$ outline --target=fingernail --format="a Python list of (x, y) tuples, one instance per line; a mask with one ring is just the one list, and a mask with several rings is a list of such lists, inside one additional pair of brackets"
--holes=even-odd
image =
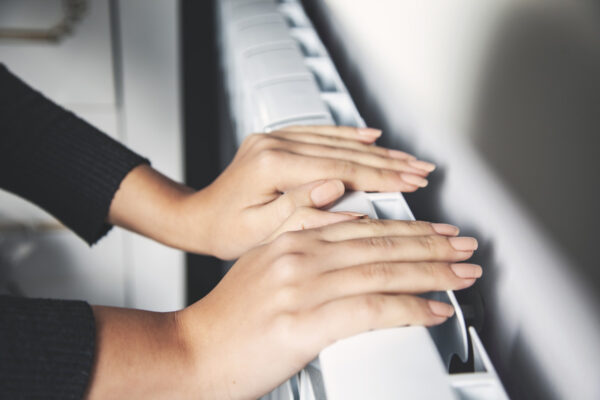
[(428, 172), (432, 172), (436, 168), (435, 164), (424, 161), (418, 160), (411, 160), (407, 163), (411, 166), (415, 168), (423, 170)]
[(469, 237), (452, 237), (448, 239), (450, 244), (455, 250), (462, 251), (473, 251), (477, 249), (478, 243), (476, 239)]
[(449, 224), (439, 223), (432, 223), (431, 225), (435, 232), (442, 235), (452, 236), (456, 236), (459, 232), (459, 228), (455, 226)]
[(432, 326), (439, 325), (447, 321), (448, 317), (434, 316), (433, 317), (429, 326)]
[(358, 128), (357, 130), (360, 135), (366, 136), (370, 138), (377, 138), (381, 136), (382, 132), (381, 130), (372, 128)]
[(425, 187), (428, 185), (428, 181), (425, 179), (416, 175), (404, 173), (402, 175), (401, 173), (401, 177), (405, 182), (421, 187)]
[(416, 160), (416, 157), (408, 153), (401, 151), (392, 149), (388, 149), (388, 153), (391, 158), (406, 160)]
[(481, 266), (475, 264), (461, 263), (451, 264), (450, 267), (457, 277), (462, 278), (468, 279), (475, 278), (480, 278), (482, 275), (482, 270)]
[(438, 316), (445, 317), (451, 317), (454, 313), (454, 309), (451, 305), (441, 302), (430, 300), (427, 302), (432, 313)]
[(321, 207), (330, 203), (341, 196), (344, 192), (344, 186), (342, 182), (337, 180), (332, 180), (334, 181), (329, 181), (322, 184), (313, 189), (310, 194), (311, 199), (316, 207)]
[(367, 214), (360, 213), (347, 211), (338, 211), (337, 214), (342, 214), (346, 215), (360, 218), (364, 218), (367, 217)]

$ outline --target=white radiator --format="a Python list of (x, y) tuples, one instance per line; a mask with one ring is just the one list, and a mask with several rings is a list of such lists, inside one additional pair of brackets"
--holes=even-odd
[[(234, 128), (238, 144), (250, 133), (271, 131), (288, 125), (334, 125), (365, 126), (326, 50), (298, 1), (250, 0), (220, 0), (218, 4), (220, 31), (221, 63), (226, 82)], [(456, 311), (454, 316), (443, 324), (433, 328), (405, 327), (368, 332), (338, 342), (323, 350), (319, 357), (298, 374), (263, 398), (275, 400), (318, 399), (341, 400), (364, 399), (507, 399), (506, 394), (475, 330), (466, 325), (453, 291), (430, 293), (429, 297), (452, 304)], [(346, 195), (332, 209), (366, 213), (372, 218), (415, 220), (401, 193), (373, 193), (355, 192)], [(455, 355), (466, 362), (470, 350), (474, 361), (474, 372), (449, 375), (448, 370), (451, 358)]]

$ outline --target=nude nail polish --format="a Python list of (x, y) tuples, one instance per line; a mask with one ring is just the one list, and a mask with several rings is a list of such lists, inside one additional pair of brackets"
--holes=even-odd
[(416, 157), (412, 155), (402, 151), (392, 149), (388, 149), (388, 153), (389, 157), (397, 159), (406, 160), (416, 160)]
[(478, 265), (474, 264), (462, 263), (457, 263), (455, 264), (451, 264), (450, 267), (457, 277), (466, 279), (479, 278), (482, 276), (482, 268)]
[(435, 164), (430, 163), (425, 161), (417, 160), (408, 160), (408, 165), (415, 168), (423, 170), (428, 172), (432, 172), (436, 168)]
[(416, 175), (404, 173), (402, 175), (401, 173), (401, 178), (406, 182), (410, 184), (415, 185), (419, 187), (425, 187), (428, 185), (428, 181), (425, 179)]
[(452, 237), (448, 239), (448, 240), (451, 245), (455, 250), (460, 251), (473, 251), (477, 249), (478, 243), (476, 239), (469, 237)]
[(377, 138), (381, 136), (382, 132), (381, 130), (372, 128), (358, 128), (357, 130), (359, 134), (370, 138)]
[(438, 316), (445, 317), (451, 317), (454, 313), (454, 309), (451, 305), (441, 302), (430, 300), (427, 302), (432, 313)]
[(455, 226), (449, 224), (439, 223), (432, 223), (431, 225), (435, 232), (441, 235), (451, 236), (455, 236), (459, 234), (459, 228)]

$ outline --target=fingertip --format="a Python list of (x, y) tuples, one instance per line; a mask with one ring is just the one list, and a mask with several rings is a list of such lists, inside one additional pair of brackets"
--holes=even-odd
[(402, 180), (409, 184), (419, 187), (423, 188), (427, 186), (429, 182), (425, 179), (417, 175), (412, 174), (408, 173), (402, 173), (401, 176)]
[(427, 172), (429, 173), (435, 170), (436, 169), (436, 165), (435, 164), (420, 160), (414, 159), (408, 161), (408, 164), (413, 167)]
[(402, 188), (398, 190), (403, 193), (412, 193), (418, 190), (420, 188), (417, 186), (408, 184), (405, 182), (403, 182), (401, 186), (402, 186)]
[(431, 225), (434, 231), (439, 234), (441, 235), (450, 236), (456, 236), (460, 233), (459, 228), (453, 225), (442, 223), (432, 223)]
[(449, 304), (442, 302), (433, 300), (429, 300), (428, 305), (430, 310), (434, 316), (448, 318), (454, 315), (455, 310), (453, 306)]
[(345, 191), (345, 187), (342, 181), (337, 179), (334, 179), (326, 181), (312, 189), (310, 193), (310, 197), (315, 207), (322, 207), (326, 205), (331, 203), (339, 198), (343, 195)]
[(418, 159), (416, 157), (408, 153), (399, 150), (391, 149), (387, 149), (389, 157), (396, 159), (410, 161)]
[(363, 128), (357, 128), (356, 130), (361, 140), (366, 141), (373, 142), (382, 135), (382, 131), (378, 129), (365, 127)]
[(432, 316), (428, 324), (425, 325), (430, 326), (434, 326), (439, 325), (443, 323), (448, 319), (447, 317), (437, 316)]

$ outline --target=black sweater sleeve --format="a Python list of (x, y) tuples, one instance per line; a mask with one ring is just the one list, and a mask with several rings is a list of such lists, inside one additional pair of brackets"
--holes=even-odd
[[(0, 64), (0, 187), (23, 197), (48, 211), (91, 245), (102, 237), (111, 227), (105, 222), (111, 202), (122, 180), (134, 167), (147, 161), (74, 115), (58, 106), (21, 81)], [(37, 300), (0, 296), (0, 398), (37, 398), (78, 399), (84, 396), (91, 373), (94, 356), (95, 326), (92, 310), (85, 302), (49, 300)]]
[(86, 122), (52, 102), (10, 73), (4, 65), (0, 64), (0, 187), (16, 194), (36, 204), (52, 214), (91, 245), (109, 231), (110, 227), (105, 221), (112, 199), (124, 177), (135, 167), (148, 161), (101, 132)]
[(94, 358), (95, 326), (92, 310), (86, 302), (74, 301), (25, 299), (0, 295), (0, 398), (7, 399), (82, 399), (87, 389)]

